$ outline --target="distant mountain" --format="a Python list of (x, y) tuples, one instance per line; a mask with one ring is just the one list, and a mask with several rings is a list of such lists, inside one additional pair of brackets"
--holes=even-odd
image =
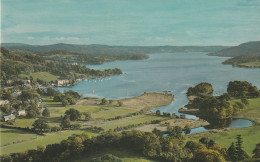
[(60, 50), (78, 53), (87, 54), (142, 54), (155, 53), (186, 52), (215, 52), (226, 48), (230, 48), (227, 46), (117, 46), (101, 45), (97, 44), (87, 45), (65, 44), (63, 43), (48, 45), (32, 45), (16, 43), (2, 43), (2, 47), (4, 47), (8, 49), (9, 50), (19, 52), (27, 51), (34, 52), (47, 52)]
[(253, 56), (260, 56), (260, 41), (256, 41), (252, 42), (249, 42), (241, 44), (238, 46), (228, 48), (224, 49), (221, 50), (213, 53), (211, 53), (208, 55), (215, 56), (232, 57), (240, 56), (244, 56), (248, 55)]

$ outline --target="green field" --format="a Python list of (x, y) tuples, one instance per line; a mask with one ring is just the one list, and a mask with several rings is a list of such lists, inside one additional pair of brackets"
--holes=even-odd
[(35, 72), (37, 73), (32, 73), (28, 75), (26, 74), (20, 74), (19, 77), (22, 78), (28, 78), (28, 80), (31, 76), (34, 80), (37, 80), (37, 78), (46, 82), (50, 82), (51, 81), (56, 80), (60, 77), (55, 75), (54, 75), (48, 72)]
[(14, 124), (12, 125), (11, 126), (23, 128), (28, 128), (26, 127), (32, 128), (32, 126), (33, 122), (37, 119), (32, 119), (22, 118), (18, 118), (14, 120), (16, 121), (12, 123)]
[[(4, 140), (9, 141), (9, 144), (12, 140), (17, 141), (22, 140), (26, 140), (20, 143), (17, 143), (1, 147), (1, 155), (4, 154), (8, 154), (12, 153), (25, 151), (31, 149), (36, 149), (38, 145), (39, 146), (45, 146), (49, 144), (58, 143), (64, 139), (66, 139), (70, 136), (74, 134), (78, 134), (87, 133), (90, 135), (94, 135), (94, 134), (88, 131), (83, 130), (79, 130), (65, 131), (54, 133), (50, 133), (44, 136), (36, 135), (34, 135), (25, 131), (24, 132), (20, 132), (20, 131), (15, 129), (7, 130), (4, 128), (0, 128), (1, 132), (1, 143), (8, 143), (3, 141)], [(18, 139), (14, 139), (16, 134), (17, 137), (16, 138)], [(11, 133), (13, 132), (14, 134), (12, 135)], [(19, 133), (20, 134), (17, 134), (15, 133)]]
[(101, 127), (106, 130), (113, 129), (117, 127), (124, 127), (129, 125), (138, 124), (142, 124), (146, 122), (149, 122), (153, 120), (162, 120), (163, 118), (164, 117), (160, 117), (149, 115), (136, 115), (138, 116), (134, 116), (120, 119), (116, 120), (109, 121), (103, 122), (100, 124), (95, 125), (98, 127)]
[[(0, 128), (1, 140), (0, 138), (1, 147), (14, 144), (17, 143), (19, 143), (30, 140), (37, 138), (38, 135), (33, 133), (28, 132), (28, 131), (16, 129), (2, 128)], [(20, 135), (17, 135), (18, 134)]]
[(85, 156), (80, 156), (72, 160), (76, 162), (81, 162), (90, 161), (96, 158), (100, 157), (105, 154), (111, 154), (118, 157), (119, 158), (123, 161), (126, 162), (155, 162), (153, 161), (148, 159), (142, 156), (142, 155), (135, 152), (133, 152), (130, 150), (123, 149), (117, 148), (119, 149), (113, 148), (106, 148), (108, 149), (100, 150), (94, 154), (91, 155), (87, 157)]

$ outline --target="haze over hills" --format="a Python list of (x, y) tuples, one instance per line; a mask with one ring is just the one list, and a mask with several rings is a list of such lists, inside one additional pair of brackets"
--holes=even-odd
[(72, 52), (76, 53), (91, 54), (143, 54), (156, 53), (181, 52), (214, 52), (231, 47), (229, 46), (112, 46), (95, 44), (89, 45), (66, 44), (63, 43), (47, 45), (31, 45), (19, 43), (2, 43), (2, 47), (4, 47), (8, 49), (9, 50), (19, 52), (27, 51), (34, 52), (47, 52), (59, 50)]
[(237, 46), (224, 49), (221, 50), (213, 53), (211, 53), (208, 55), (215, 56), (232, 57), (233, 57), (245, 55), (254, 56), (260, 56), (260, 41), (251, 41), (253, 42), (248, 42), (241, 44)]

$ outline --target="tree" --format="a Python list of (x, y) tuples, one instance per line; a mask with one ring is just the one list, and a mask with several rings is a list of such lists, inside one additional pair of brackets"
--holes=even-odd
[(208, 149), (204, 149), (202, 150), (198, 150), (200, 151), (196, 152), (195, 156), (193, 157), (193, 161), (204, 162), (224, 162), (225, 160), (222, 154), (216, 150)]
[(53, 95), (57, 92), (50, 87), (48, 89), (47, 87), (47, 91), (46, 95), (51, 96), (55, 96)]
[(39, 115), (40, 115), (39, 109), (38, 109), (37, 105), (31, 104), (26, 110), (27, 114), (26, 112), (26, 117), (29, 118), (35, 118)]
[(184, 128), (184, 131), (185, 135), (190, 134), (191, 130), (190, 126), (188, 125), (187, 124)]
[(75, 156), (83, 152), (84, 148), (83, 141), (80, 137), (75, 137), (71, 142), (70, 144), (71, 146), (72, 155)]
[(42, 113), (42, 116), (46, 117), (50, 117), (50, 113), (48, 109), (46, 108), (45, 108)]
[(108, 100), (104, 98), (102, 99), (100, 104), (103, 105), (104, 105), (108, 104)]
[(256, 146), (254, 150), (253, 151), (253, 155), (254, 153), (253, 158), (260, 158), (260, 143), (259, 143), (257, 144), (256, 145)]
[(78, 110), (71, 108), (64, 113), (67, 115), (68, 115), (71, 121), (75, 121), (79, 119), (81, 114), (80, 113)]
[(32, 90), (24, 90), (20, 93), (22, 94), (18, 97), (23, 101), (31, 100), (35, 98), (37, 99), (40, 99), (40, 95), (36, 92), (38, 91)]
[(237, 138), (236, 145), (236, 153), (238, 156), (239, 159), (239, 156), (243, 153), (242, 150), (243, 147), (242, 146), (243, 141), (242, 140), (241, 135), (237, 135), (236, 140)]
[(47, 121), (44, 119), (38, 119), (32, 124), (34, 125), (32, 125), (34, 130), (35, 130), (41, 134), (43, 133), (41, 132), (47, 131), (49, 127)]
[(158, 116), (162, 115), (161, 114), (160, 110), (156, 110), (156, 115)]
[(247, 99), (246, 98), (242, 98), (241, 101), (243, 104), (248, 105), (249, 103)]
[(54, 94), (53, 101), (58, 102), (62, 102), (64, 96), (61, 94), (63, 93), (57, 92)]
[(12, 92), (6, 89), (3, 89), (1, 92), (1, 99), (3, 100), (7, 100), (12, 101), (14, 99), (14, 95), (13, 97)]
[(187, 92), (187, 94), (186, 92), (187, 96), (189, 96), (196, 95), (194, 96), (201, 95), (212, 95), (213, 91), (213, 88), (211, 84), (209, 83), (203, 82), (199, 84), (194, 87), (190, 87)]
[(81, 96), (77, 93), (79, 92), (77, 92), (70, 90), (66, 92), (65, 91), (65, 96), (71, 96), (73, 98), (80, 99)]
[(65, 106), (69, 105), (69, 101), (67, 99), (63, 99), (62, 101), (62, 105)]
[(232, 143), (228, 149), (227, 152), (229, 159), (229, 160), (234, 161), (236, 161), (237, 157), (236, 153), (236, 149), (234, 144), (232, 141)]
[(120, 108), (123, 104), (123, 102), (122, 101), (118, 101), (118, 105)]
[(66, 100), (68, 101), (70, 105), (72, 105), (76, 104), (76, 98), (74, 98), (71, 96), (66, 96)]
[(228, 94), (233, 97), (242, 98), (249, 97), (247, 98), (259, 97), (260, 95), (260, 93), (256, 86), (254, 86), (250, 83), (245, 81), (232, 81), (230, 82), (229, 82), (227, 90)]
[(209, 148), (215, 145), (216, 144), (214, 140), (210, 140), (208, 143), (208, 146)]
[(92, 118), (91, 113), (84, 113), (85, 119), (87, 121), (91, 120)]
[(242, 148), (242, 143), (243, 143), (241, 135), (237, 135), (236, 140), (237, 138), (236, 145), (236, 155), (237, 159), (235, 160), (244, 160), (249, 158), (249, 157), (246, 152), (242, 149), (243, 147)]
[(66, 116), (62, 117), (62, 120), (60, 125), (62, 129), (66, 129), (71, 127), (71, 125), (70, 121), (69, 116), (65, 115)]

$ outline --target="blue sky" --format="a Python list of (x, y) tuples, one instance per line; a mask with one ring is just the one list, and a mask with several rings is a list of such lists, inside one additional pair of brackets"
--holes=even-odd
[(237, 45), (244, 42), (251, 41), (260, 40), (260, 0), (2, 0), (1, 5), (1, 34), (2, 42), (15, 42), (33, 44), (72, 43), (79, 44), (97, 44), (120, 45)]

